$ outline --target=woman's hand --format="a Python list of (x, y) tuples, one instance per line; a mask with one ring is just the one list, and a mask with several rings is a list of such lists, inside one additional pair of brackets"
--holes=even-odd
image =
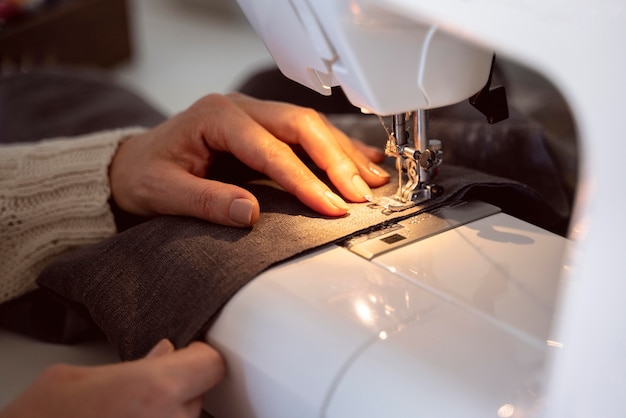
[(224, 372), (224, 363), (219, 353), (206, 344), (195, 342), (185, 348), (175, 351), (169, 340), (161, 340), (144, 359), (111, 365), (90, 367), (59, 365), (53, 366), (42, 373), (38, 379), (0, 414), (1, 418), (52, 417), (72, 418), (111, 417), (155, 418), (162, 417), (198, 417), (201, 411), (203, 395), (222, 379)]
[(345, 201), (334, 193), (309, 170), (293, 151), (292, 146), (300, 146), (327, 175), (338, 190), (349, 201), (362, 203), (371, 192), (370, 187), (380, 186), (389, 181), (389, 175), (373, 162), (379, 162), (384, 158), (383, 152), (351, 140), (315, 111), (284, 103), (260, 101), (240, 94), (210, 95), (202, 98), (188, 109), (146, 133), (130, 138), (121, 144), (110, 168), (112, 195), (117, 205), (126, 211), (141, 215), (173, 214), (193, 216), (221, 224), (241, 227), (250, 226), (258, 220), (260, 210), (258, 200), (248, 191), (236, 186), (205, 179), (207, 171), (216, 152), (228, 152), (250, 167), (267, 175), (315, 211), (328, 216), (340, 216), (349, 211)]

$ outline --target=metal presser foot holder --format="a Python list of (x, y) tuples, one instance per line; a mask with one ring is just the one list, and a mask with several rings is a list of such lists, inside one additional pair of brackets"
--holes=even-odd
[(396, 158), (396, 168), (398, 175), (398, 189), (393, 196), (370, 198), (371, 202), (388, 212), (402, 211), (434, 197), (440, 196), (443, 192), (443, 187), (430, 182), (435, 176), (437, 167), (441, 165), (443, 157), (442, 145), (440, 140), (427, 138), (428, 118), (427, 110), (416, 110), (418, 111), (392, 115), (392, 127), (388, 127), (384, 120), (380, 118), (388, 136), (385, 148), (385, 154)]

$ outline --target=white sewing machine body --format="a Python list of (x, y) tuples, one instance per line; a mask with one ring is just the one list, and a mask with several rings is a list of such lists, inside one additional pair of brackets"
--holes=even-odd
[[(339, 82), (354, 104), (385, 114), (445, 104), (456, 94), (439, 80), (427, 94), (400, 94), (396, 88), (389, 98), (368, 86), (414, 85), (419, 78), (401, 65), (412, 56), (405, 43), (376, 42), (377, 36), (429, 33), (422, 23), (475, 44), (476, 72), (484, 71), (490, 51), (523, 63), (546, 76), (564, 94), (574, 119), (581, 148), (579, 187), (569, 241), (504, 214), (491, 215), (367, 260), (336, 245), (266, 272), (242, 289), (228, 304), (206, 337), (224, 353), (230, 370), (226, 379), (207, 399), (206, 406), (217, 416), (329, 416), (424, 416), (575, 417), (624, 415), (622, 394), (626, 386), (626, 316), (622, 311), (626, 274), (617, 242), (624, 234), (622, 183), (613, 171), (620, 167), (626, 144), (614, 137), (621, 131), (619, 110), (626, 108), (626, 55), (624, 51), (626, 4), (609, 0), (595, 2), (530, 0), (523, 2), (482, 0), (258, 1), (245, 4), (254, 27), (266, 40), (278, 38), (285, 27), (291, 37), (283, 41), (294, 46), (305, 33), (310, 47), (279, 55), (272, 51), (277, 61), (302, 62), (303, 71), (286, 74), (321, 92)], [(353, 24), (357, 18), (371, 37), (345, 38), (331, 27)], [(479, 76), (459, 80), (458, 100), (468, 97)], [(291, 18), (281, 21), (280, 9), (291, 9)], [(351, 57), (352, 52), (371, 56), (367, 62)], [(371, 65), (366, 73), (349, 73)], [(434, 99), (441, 87), (441, 101)], [(404, 102), (404, 95), (418, 102)]]
[[(500, 212), (368, 259), (336, 245), (270, 270), (252, 281), (229, 302), (207, 337), (223, 353), (228, 363), (228, 377), (207, 397), (206, 408), (216, 417), (366, 417), (383, 416), (404, 417), (427, 416), (534, 416), (544, 399), (544, 370), (549, 352), (559, 345), (552, 340), (551, 325), (563, 267), (561, 261), (570, 241)], [(407, 227), (420, 229), (423, 222), (413, 222)]]

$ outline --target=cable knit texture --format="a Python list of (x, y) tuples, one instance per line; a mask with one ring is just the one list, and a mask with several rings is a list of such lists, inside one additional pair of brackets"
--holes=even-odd
[(116, 230), (114, 219), (108, 202), (110, 195), (108, 168), (119, 143), (125, 138), (144, 130), (140, 128), (129, 128), (70, 138), (58, 138), (35, 143), (0, 146), (0, 303), (16, 298), (35, 288), (35, 279), (42, 269), (52, 261), (76, 248), (97, 242), (114, 234)]

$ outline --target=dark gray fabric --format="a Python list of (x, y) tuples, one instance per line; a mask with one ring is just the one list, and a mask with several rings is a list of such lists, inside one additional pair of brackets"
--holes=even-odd
[[(277, 263), (318, 247), (331, 243), (389, 220), (406, 216), (424, 209), (420, 207), (391, 215), (384, 215), (380, 209), (372, 209), (369, 204), (352, 204), (350, 215), (337, 219), (326, 218), (311, 211), (290, 195), (274, 187), (268, 180), (247, 180), (243, 184), (259, 198), (262, 210), (259, 222), (253, 228), (241, 229), (216, 225), (200, 220), (182, 217), (160, 217), (141, 224), (103, 242), (76, 252), (48, 267), (37, 280), (39, 284), (85, 309), (117, 349), (124, 360), (141, 357), (161, 338), (168, 337), (177, 346), (184, 346), (204, 332), (213, 317), (235, 292), (261, 272)], [(448, 201), (458, 200), (474, 191), (489, 190), (485, 195), (504, 197), (508, 206), (535, 206), (541, 213), (545, 208), (540, 197), (525, 186), (470, 170), (449, 166), (441, 169), (440, 182), (447, 190), (444, 197), (429, 203), (429, 207)], [(395, 190), (395, 183), (376, 190), (376, 194), (387, 195)]]

